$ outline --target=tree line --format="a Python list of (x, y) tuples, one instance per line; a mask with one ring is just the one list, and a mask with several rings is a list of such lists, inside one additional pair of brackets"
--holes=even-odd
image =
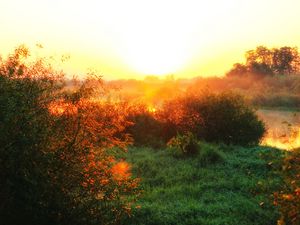
[(300, 74), (300, 55), (298, 51), (297, 47), (288, 47), (288, 46), (277, 48), (273, 48), (271, 49), (264, 46), (258, 46), (256, 49), (250, 50), (246, 52), (245, 56), (246, 62), (244, 63), (235, 63), (229, 72), (225, 74), (230, 77), (235, 76), (256, 75), (260, 76), (271, 75), (283, 75)]

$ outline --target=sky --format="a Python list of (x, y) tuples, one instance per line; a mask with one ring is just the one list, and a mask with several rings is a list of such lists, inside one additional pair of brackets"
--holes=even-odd
[[(197, 76), (222, 76), (235, 62), (243, 62), (245, 52), (260, 45), (264, 45), (268, 47), (295, 46), (300, 47), (300, 0), (294, 0), (128, 0), (4, 0), (0, 0), (0, 55), (5, 56), (20, 44), (25, 44), (32, 50), (32, 54), (57, 56), (69, 54), (70, 58), (63, 66), (64, 70), (69, 74), (75, 74), (80, 76), (90, 69), (96, 70), (107, 79), (129, 79), (134, 78), (141, 79), (148, 75), (154, 75), (161, 76), (173, 74), (176, 78), (189, 78)], [(45, 47), (38, 51), (34, 46), (38, 43)]]

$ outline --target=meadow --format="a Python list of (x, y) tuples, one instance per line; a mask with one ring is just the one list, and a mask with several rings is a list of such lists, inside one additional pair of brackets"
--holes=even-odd
[[(299, 117), (297, 112), (267, 109), (257, 111), (260, 118), (266, 123), (267, 131), (260, 146), (249, 147), (235, 146), (229, 146), (221, 144), (214, 144), (203, 142), (199, 142), (199, 152), (196, 156), (183, 158), (171, 148), (160, 149), (148, 147), (130, 147), (125, 157), (127, 161), (131, 163), (134, 176), (141, 178), (142, 195), (137, 204), (132, 217), (124, 224), (180, 224), (184, 225), (193, 224), (209, 224), (213, 225), (230, 224), (276, 224), (280, 217), (280, 210), (274, 205), (275, 199), (273, 194), (283, 190), (284, 178), (281, 171), (285, 154), (284, 149), (291, 149), (299, 147), (299, 131), (293, 134), (292, 129), (299, 129)], [(274, 148), (266, 146), (274, 146)]]
[[(184, 159), (174, 157), (170, 149), (132, 148), (128, 150), (127, 160), (132, 163), (134, 175), (142, 178), (141, 185), (143, 191), (142, 195), (137, 203), (138, 207), (134, 210), (133, 215), (125, 224), (150, 224), (154, 225), (169, 224), (191, 225), (202, 224), (216, 225), (227, 224), (241, 224), (245, 225), (256, 224), (276, 224), (279, 217), (279, 213), (273, 203), (272, 193), (279, 190), (282, 183), (282, 179), (273, 169), (266, 157), (271, 152), (279, 158), (281, 153), (279, 150), (263, 147), (246, 148), (234, 146), (223, 146), (204, 143), (201, 143), (199, 156)], [(217, 151), (221, 158), (216, 158), (208, 156), (207, 152), (212, 152)]]
[[(285, 76), (279, 75), (274, 76), (216, 77), (185, 79), (176, 79), (170, 75), (164, 79), (154, 76), (150, 76), (141, 81), (133, 80), (121, 80), (107, 82), (114, 87), (123, 87), (118, 90), (122, 97), (131, 101), (146, 102), (151, 113), (157, 113), (166, 101), (188, 93), (198, 93), (202, 91), (217, 93), (232, 91), (244, 96), (245, 101), (255, 109), (258, 116), (265, 124), (266, 130), (259, 145), (250, 147), (201, 142), (198, 155), (190, 158), (184, 158), (176, 157), (169, 148), (162, 148), (152, 143), (144, 143), (140, 146), (129, 148), (126, 158), (132, 165), (134, 175), (141, 178), (141, 185), (144, 191), (131, 218), (125, 224), (278, 224), (298, 224), (298, 199), (290, 196), (298, 196), (296, 191), (298, 186), (291, 187), (291, 183), (298, 172), (297, 167), (291, 166), (292, 173), (286, 167), (288, 155), (285, 151), (299, 148), (300, 144), (299, 115), (300, 97), (299, 93), (300, 76), (296, 75)], [(214, 161), (214, 157), (206, 156), (200, 152), (217, 151), (221, 156), (221, 160)], [(295, 207), (286, 207), (291, 203)], [(278, 202), (282, 204), (280, 209)]]

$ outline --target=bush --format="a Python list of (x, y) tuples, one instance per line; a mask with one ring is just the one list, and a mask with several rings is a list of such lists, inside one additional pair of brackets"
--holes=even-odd
[(137, 184), (138, 180), (131, 178), (129, 165), (124, 162), (118, 162), (108, 150), (114, 146), (124, 147), (127, 143), (126, 136), (117, 139), (117, 134), (124, 130), (126, 121), (119, 112), (118, 106), (104, 102), (100, 104), (89, 100), (95, 95), (99, 97), (99, 93), (95, 93), (97, 84), (95, 78), (80, 83), (72, 90), (68, 90), (64, 83), (63, 76), (51, 68), (48, 62), (43, 59), (27, 64), (29, 53), (25, 47), (20, 47), (6, 60), (0, 61), (0, 192), (1, 199), (0, 210), (0, 218), (1, 224), (38, 224), (42, 225), (51, 224), (72, 224), (76, 225), (85, 224), (119, 224), (123, 217), (130, 214), (131, 206), (138, 193)]
[[(178, 135), (170, 140), (168, 143), (168, 146), (176, 150), (175, 155), (184, 156), (192, 156), (196, 155), (199, 151), (199, 146), (197, 140), (192, 133), (188, 133), (184, 135)], [(176, 153), (177, 151), (177, 155)]]
[(199, 138), (197, 131), (197, 127), (201, 125), (203, 121), (199, 114), (199, 113), (192, 111), (187, 104), (196, 100), (187, 95), (177, 98), (164, 102), (162, 109), (158, 113), (158, 117), (162, 124), (162, 136), (166, 143), (171, 139), (177, 135), (185, 135), (191, 133), (198, 138)]
[(282, 174), (285, 180), (283, 187), (285, 187), (281, 191), (274, 194), (275, 200), (275, 205), (279, 206), (281, 217), (278, 224), (286, 225), (284, 224), (296, 225), (300, 224), (300, 214), (299, 216), (300, 208), (300, 179), (299, 181), (300, 175), (300, 149), (296, 149), (291, 152), (287, 153), (287, 155), (283, 162), (281, 174)]
[(209, 142), (222, 142), (226, 144), (249, 145), (253, 145), (258, 144), (264, 133), (265, 129), (263, 122), (259, 120), (253, 109), (247, 105), (244, 99), (239, 95), (229, 92), (224, 92), (219, 94), (205, 93), (191, 95), (187, 95), (179, 99), (174, 100), (165, 104), (162, 115), (162, 119), (168, 127), (172, 127), (174, 128), (169, 130), (169, 135), (173, 132), (177, 132), (181, 134), (187, 132), (191, 132), (199, 139), (203, 139)]
[(127, 119), (131, 124), (126, 128), (125, 132), (129, 134), (133, 138), (133, 142), (135, 146), (140, 146), (158, 148), (162, 147), (164, 145), (164, 141), (162, 137), (162, 123), (157, 119), (155, 117), (154, 113), (149, 111), (145, 105), (136, 104), (135, 106), (131, 106), (129, 110), (129, 115), (128, 113)]

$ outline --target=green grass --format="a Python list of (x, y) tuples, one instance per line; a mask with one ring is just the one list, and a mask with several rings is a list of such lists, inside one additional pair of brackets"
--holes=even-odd
[[(277, 211), (272, 204), (271, 194), (279, 188), (281, 179), (261, 156), (270, 152), (274, 153), (273, 155), (279, 156), (278, 150), (260, 147), (250, 148), (219, 146), (201, 143), (200, 154), (192, 158), (178, 158), (169, 150), (156, 150), (148, 148), (130, 148), (126, 157), (128, 161), (132, 163), (133, 167), (133, 172), (135, 176), (141, 177), (141, 186), (143, 193), (137, 204), (141, 207), (134, 210), (132, 217), (127, 220), (126, 224), (134, 225), (136, 224), (143, 225), (197, 225), (201, 224), (214, 225), (218, 225), (233, 224), (231, 225), (275, 224), (279, 216)], [(204, 159), (207, 155), (211, 159), (213, 154), (206, 154), (210, 151), (217, 152), (218, 156), (216, 160), (209, 161)], [(206, 153), (201, 154), (201, 151)]]

